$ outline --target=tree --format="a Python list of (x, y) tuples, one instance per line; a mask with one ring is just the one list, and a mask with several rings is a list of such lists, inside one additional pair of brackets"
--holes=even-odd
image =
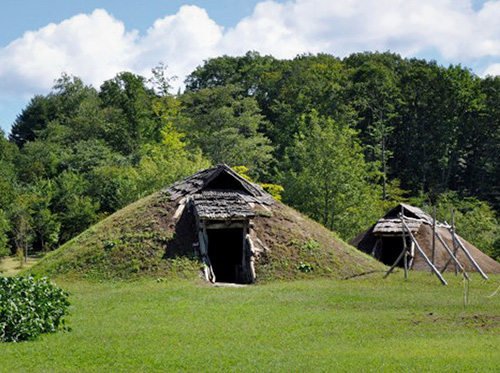
[(19, 254), (20, 251), (26, 262), (32, 244), (35, 239), (35, 235), (33, 227), (33, 221), (30, 208), (28, 198), (26, 194), (21, 194), (16, 198), (15, 203), (13, 203), (9, 212), (9, 218), (12, 229), (13, 240), (15, 244), (16, 250)]
[(152, 103), (155, 96), (154, 91), (146, 86), (146, 79), (140, 76), (127, 72), (122, 72), (113, 79), (104, 82), (100, 89), (99, 96), (103, 110), (105, 109), (107, 119), (106, 138), (116, 151), (118, 151), (125, 155), (130, 155), (138, 152), (144, 144), (152, 142), (158, 142), (160, 139), (160, 125), (154, 113)]
[(6, 215), (5, 211), (4, 211), (0, 209), (0, 263), (5, 256), (9, 255), (11, 251), (9, 243), (8, 234), (10, 230), (10, 225)]
[(226, 163), (231, 166), (246, 164), (253, 173), (265, 172), (272, 159), (270, 141), (259, 131), (267, 125), (255, 99), (251, 97), (245, 97), (239, 87), (227, 85), (226, 86), (200, 90), (195, 92), (189, 92), (182, 97), (183, 105), (183, 112), (187, 118), (182, 120), (179, 126), (182, 132), (189, 134), (189, 143), (202, 149), (204, 155), (214, 163)]
[(56, 119), (57, 106), (56, 101), (52, 95), (44, 96), (38, 95), (33, 97), (27, 106), (16, 119), (11, 129), (10, 140), (16, 143), (21, 148), (26, 142), (35, 140), (36, 136), (36, 132), (45, 128), (49, 122)]
[(0, 128), (0, 210), (7, 211), (9, 206), (15, 198), (17, 180), (16, 169), (14, 163), (15, 159), (19, 156), (18, 148), (4, 137), (4, 133)]
[(61, 225), (60, 234), (60, 243), (65, 242), (83, 231), (98, 220), (99, 204), (88, 195), (89, 185), (91, 178), (86, 178), (81, 174), (68, 171), (63, 171), (55, 180), (54, 194), (53, 198), (54, 204), (54, 210)]
[(283, 176), (282, 182), (285, 191), (283, 199), (332, 230), (338, 232), (342, 238), (347, 239), (352, 237), (371, 223), (376, 217), (378, 213), (373, 202), (377, 199), (376, 187), (367, 183), (367, 171), (361, 146), (354, 130), (338, 123), (329, 118), (321, 117), (313, 112), (302, 119), (309, 130), (302, 138), (297, 138), (295, 146), (288, 150), (287, 168)]
[(35, 235), (34, 246), (37, 250), (47, 251), (51, 250), (55, 246), (59, 239), (60, 223), (58, 220), (56, 215), (52, 213), (51, 208), (54, 192), (53, 182), (42, 180), (31, 186), (27, 191), (25, 195), (29, 211), (31, 215), (31, 219), (32, 229)]
[(387, 61), (392, 62), (391, 56), (368, 55), (355, 55), (346, 60), (347, 65), (353, 65), (350, 79), (351, 85), (350, 99), (353, 106), (359, 114), (359, 120), (358, 128), (362, 130), (362, 136), (367, 154), (366, 160), (377, 165), (381, 173), (382, 191), (382, 200), (387, 198), (386, 187), (388, 176), (388, 165), (392, 152), (388, 146), (390, 136), (394, 129), (393, 119), (397, 116), (396, 110), (400, 95), (397, 83), (396, 71), (387, 65)]

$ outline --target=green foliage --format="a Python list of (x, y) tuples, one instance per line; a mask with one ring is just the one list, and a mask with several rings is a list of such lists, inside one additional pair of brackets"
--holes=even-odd
[(283, 181), (285, 192), (285, 201), (290, 203), (330, 229), (336, 231), (345, 239), (352, 237), (364, 228), (376, 217), (377, 213), (373, 206), (378, 197), (373, 185), (367, 182), (367, 172), (361, 147), (356, 137), (356, 132), (349, 127), (341, 125), (330, 119), (320, 117), (314, 113), (303, 117), (304, 125), (308, 130), (303, 139), (297, 139), (295, 147), (289, 150), (288, 169), (283, 177)]
[(462, 288), (461, 278), (449, 275), (450, 286), (443, 287), (428, 273), (412, 273), (407, 281), (403, 281), (401, 272), (383, 280), (382, 273), (348, 280), (321, 279), (279, 282), (242, 288), (215, 288), (188, 281), (157, 281), (153, 279), (121, 283), (111, 282), (65, 281), (60, 283), (72, 293), (71, 333), (57, 333), (34, 343), (2, 344), (2, 370), (10, 372), (53, 371), (206, 371), (209, 366), (221, 371), (269, 372), (310, 371), (361, 372), (367, 371), (442, 372), (468, 371), (495, 372), (500, 364), (497, 341), (500, 324), (498, 317), (499, 296), (489, 297), (498, 286), (499, 276), (492, 276), (492, 281), (482, 282), (479, 276), (473, 278), (470, 305), (464, 309), (461, 298)]
[(272, 195), (276, 200), (281, 201), (284, 190), (283, 186), (276, 184), (271, 184), (263, 183), (265, 184), (260, 184), (263, 189), (268, 193)]
[[(276, 200), (281, 201), (283, 192), (284, 192), (284, 188), (280, 185), (274, 184), (266, 184), (258, 183), (264, 190), (273, 196)], [(244, 166), (235, 166), (231, 168), (245, 179), (251, 181), (251, 182), (255, 182), (248, 174), (249, 170), (248, 167)]]
[(27, 257), (32, 247), (32, 244), (36, 237), (33, 228), (33, 220), (30, 208), (30, 199), (28, 194), (20, 194), (16, 199), (9, 211), (9, 219), (11, 224), (13, 240), (15, 244), (16, 252), (20, 253), (25, 257)]
[(182, 98), (184, 105), (184, 112), (187, 118), (181, 122), (180, 128), (186, 133), (190, 134), (191, 143), (201, 148), (204, 155), (210, 159), (213, 164), (225, 163), (231, 166), (246, 164), (254, 173), (264, 168), (272, 161), (270, 140), (259, 132), (266, 124), (265, 120), (260, 111), (257, 101), (251, 97), (245, 97), (240, 87), (230, 85), (186, 93)]
[(309, 263), (304, 262), (300, 262), (297, 267), (297, 270), (303, 273), (309, 273), (313, 271), (314, 267)]
[[(472, 197), (460, 197), (457, 193), (451, 192), (440, 195), (437, 199), (436, 204), (437, 220), (451, 223), (451, 211), (453, 208), (454, 218), (457, 233), (486, 253), (496, 259), (500, 259), (500, 225), (492, 208), (485, 202)], [(431, 202), (423, 201), (424, 207), (429, 214), (433, 215), (433, 208)]]
[(309, 251), (317, 251), (321, 248), (320, 247), (319, 243), (312, 239), (311, 239), (305, 243), (304, 244), (301, 248), (302, 250)]
[(5, 256), (9, 255), (11, 251), (8, 238), (8, 235), (7, 235), (10, 230), (10, 225), (8, 219), (7, 219), (5, 211), (4, 211), (0, 209), (0, 262)]
[(0, 341), (7, 342), (17, 342), (36, 339), (41, 334), (55, 332), (60, 329), (66, 329), (64, 317), (68, 315), (68, 308), (70, 304), (68, 300), (68, 294), (45, 278), (21, 277), (4, 278), (0, 276)]
[[(12, 247), (27, 249), (50, 249), (70, 239), (90, 225), (129, 203), (211, 164), (247, 165), (249, 175), (277, 199), (281, 198), (348, 239), (364, 229), (393, 204), (422, 194), (436, 197), (449, 191), (486, 201), (497, 213), (500, 208), (500, 77), (480, 78), (462, 66), (442, 67), (431, 61), (403, 58), (393, 53), (357, 53), (341, 59), (326, 54), (302, 55), (288, 61), (249, 52), (239, 57), (224, 56), (208, 60), (188, 76), (184, 94), (170, 95), (171, 81), (165, 64), (154, 68), (150, 79), (128, 72), (122, 72), (96, 90), (78, 78), (62, 74), (49, 94), (34, 97), (16, 119), (8, 141), (0, 131), (0, 208), (7, 214), (11, 227), (7, 235)], [(483, 208), (478, 212), (456, 217), (469, 222), (461, 229), (474, 236), (474, 232), (486, 232), (473, 239), (489, 253), (497, 257), (498, 246), (494, 238), (497, 218)]]
[(154, 91), (146, 86), (146, 78), (127, 72), (121, 72), (113, 79), (106, 81), (101, 87), (99, 95), (103, 106), (107, 108), (107, 116), (113, 119), (109, 123), (106, 129), (107, 133), (107, 137), (114, 148), (126, 155), (132, 154), (138, 151), (146, 143), (158, 141), (160, 128), (157, 120), (155, 120), (153, 109), (153, 101), (155, 97)]

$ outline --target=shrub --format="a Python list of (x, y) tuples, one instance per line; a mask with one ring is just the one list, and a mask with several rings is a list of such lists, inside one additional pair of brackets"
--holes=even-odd
[(314, 268), (313, 267), (311, 264), (304, 262), (300, 262), (298, 266), (297, 265), (297, 270), (298, 270), (303, 273), (307, 273), (312, 272)]
[(53, 284), (46, 278), (35, 278), (29, 277), (0, 278), (0, 341), (9, 342), (17, 342), (25, 340), (33, 340), (43, 333), (49, 333), (57, 331), (58, 329), (69, 330), (65, 325), (64, 316), (68, 315), (69, 302), (67, 293), (57, 286)]

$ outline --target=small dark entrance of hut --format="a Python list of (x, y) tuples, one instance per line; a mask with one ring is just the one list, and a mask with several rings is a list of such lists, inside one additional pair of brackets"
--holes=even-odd
[(217, 229), (207, 229), (208, 245), (208, 254), (215, 276), (217, 282), (242, 283), (247, 283), (244, 262), (244, 228), (219, 228)]
[[(379, 260), (387, 265), (393, 265), (403, 250), (404, 249), (403, 240), (403, 236), (383, 236), (379, 238), (380, 242), (379, 243), (381, 251)], [(400, 267), (404, 267), (404, 259), (402, 259), (397, 266)], [(410, 247), (410, 241), (408, 236), (407, 239), (407, 247)]]

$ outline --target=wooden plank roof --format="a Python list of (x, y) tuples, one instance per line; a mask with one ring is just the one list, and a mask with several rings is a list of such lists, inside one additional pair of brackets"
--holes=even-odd
[(237, 220), (253, 218), (256, 214), (252, 209), (250, 204), (243, 193), (226, 190), (219, 190), (215, 191), (211, 190), (207, 190), (195, 194), (191, 197), (195, 211), (200, 219), (221, 220)]
[(403, 212), (404, 216), (417, 219), (420, 219), (430, 224), (434, 223), (432, 217), (419, 208), (407, 204), (401, 203), (394, 208), (388, 211), (384, 217), (385, 219), (392, 218), (397, 218), (399, 213)]
[[(400, 218), (381, 218), (376, 223), (373, 230), (373, 234), (378, 235), (402, 235), (403, 229)], [(405, 218), (405, 222), (413, 233), (417, 232), (423, 222), (419, 220)]]
[[(164, 192), (169, 194), (174, 201), (189, 195), (193, 195), (199, 192), (214, 189), (210, 186), (215, 182), (217, 178), (226, 176), (226, 180), (231, 180), (233, 184), (240, 193), (240, 197), (246, 195), (247, 202), (253, 202), (271, 205), (274, 201), (273, 197), (264, 191), (260, 186), (245, 179), (239, 175), (228, 166), (224, 164), (220, 164), (215, 167), (202, 170), (187, 178), (165, 189)], [(224, 188), (217, 187), (215, 190), (223, 190)], [(229, 194), (221, 194), (219, 197), (227, 196)], [(235, 188), (225, 187), (228, 189), (233, 189)]]

